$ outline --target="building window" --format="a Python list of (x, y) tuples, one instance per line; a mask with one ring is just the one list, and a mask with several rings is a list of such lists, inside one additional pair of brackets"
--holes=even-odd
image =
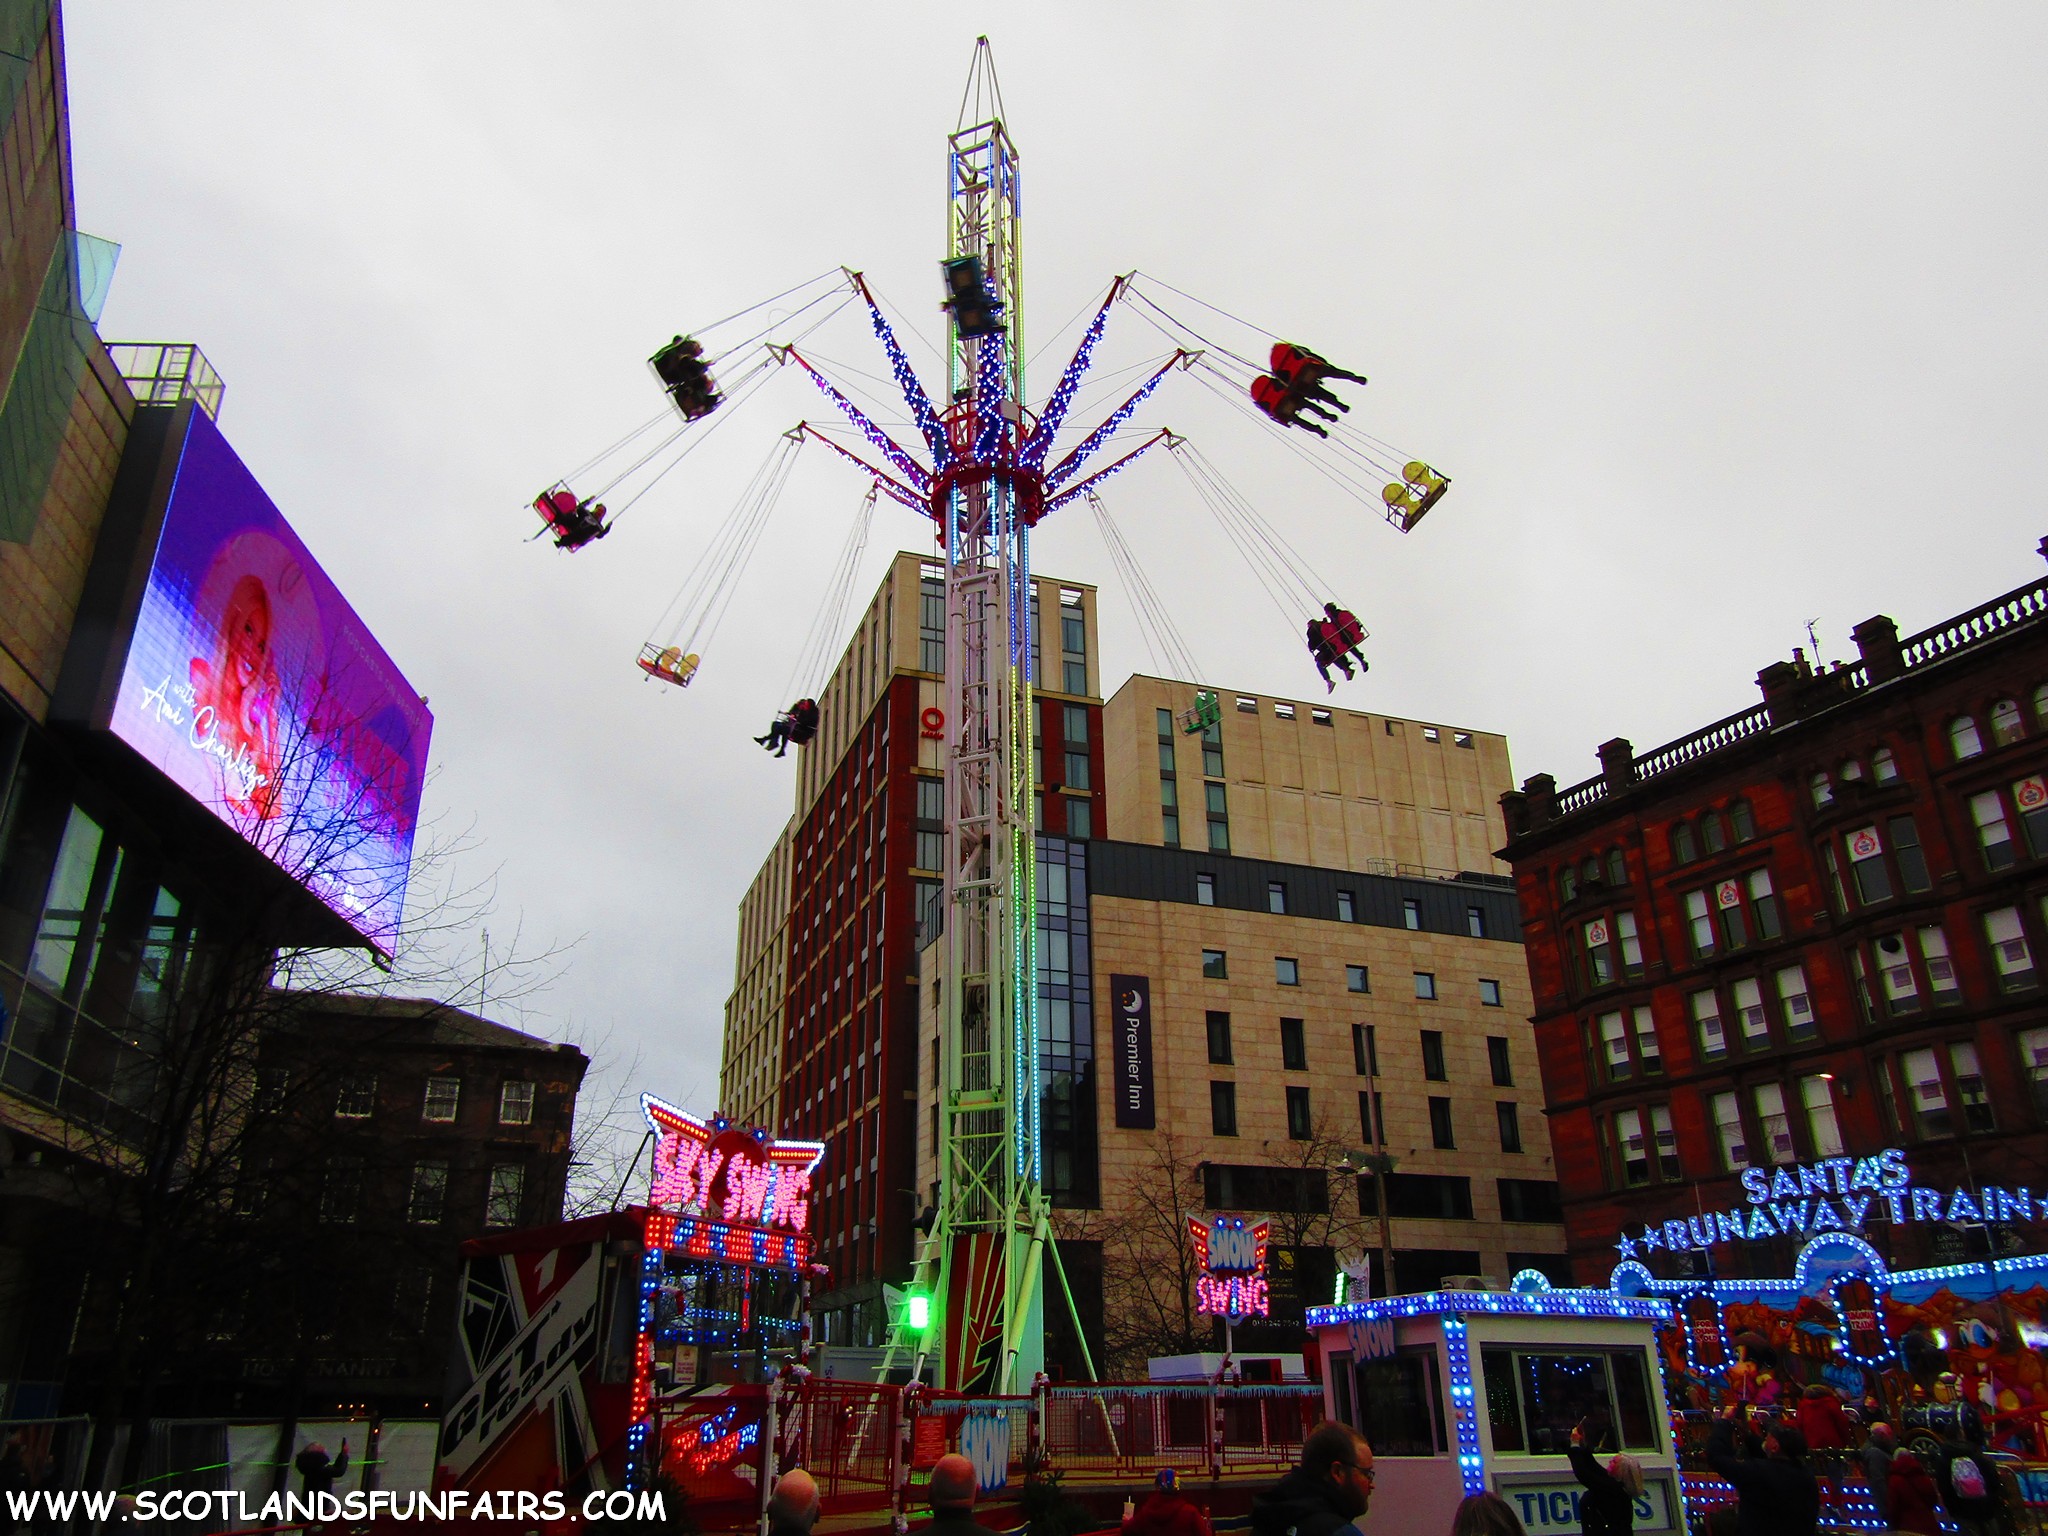
[(460, 1079), (456, 1077), (436, 1076), (426, 1079), (423, 1113), (423, 1119), (430, 1122), (453, 1122), (457, 1119), (460, 1096)]
[(1433, 1147), (1446, 1150), (1455, 1148), (1452, 1125), (1450, 1098), (1433, 1096), (1428, 1099), (1428, 1107)]
[(1875, 942), (1877, 965), (1882, 983), (1888, 1011), (1896, 1017), (1918, 1012), (1922, 1005), (1918, 983), (1915, 977), (1903, 934), (1896, 933), (1879, 936)]
[(1355, 899), (1353, 891), (1340, 889), (1336, 894), (1338, 921), (1352, 923), (1357, 922)]
[(2000, 989), (2009, 992), (2031, 988), (2036, 983), (2036, 973), (2017, 907), (2007, 907), (1986, 912), (1983, 920)]
[(1213, 722), (1205, 726), (1201, 734), (1203, 757), (1203, 771), (1205, 778), (1219, 779), (1224, 777), (1224, 762), (1220, 732), (1220, 723)]
[(1752, 1051), (1766, 1049), (1771, 1045), (1768, 1016), (1762, 1000), (1761, 986), (1756, 978), (1738, 978), (1730, 984), (1730, 996), (1739, 1025), (1743, 1049)]
[(1226, 786), (1220, 783), (1206, 783), (1204, 789), (1211, 851), (1229, 852), (1229, 837)]
[(1798, 1159), (1792, 1135), (1782, 1086), (1774, 1082), (1755, 1086), (1753, 1096), (1764, 1145), (1773, 1164), (1790, 1164)]
[(1466, 914), (1468, 937), (1483, 938), (1487, 936), (1486, 929), (1485, 911), (1481, 906), (1467, 905)]
[(1931, 1047), (1904, 1052), (1899, 1059), (1918, 1135), (1922, 1139), (1942, 1138), (1953, 1134), (1954, 1122), (1946, 1091), (1942, 1082), (1935, 1052)]
[(1276, 719), (1287, 721), (1292, 721), (1296, 719), (1296, 710), (1292, 704), (1275, 701), (1274, 706), (1274, 714)]
[(1995, 1129), (1994, 1117), (1974, 1044), (1964, 1041), (1951, 1044), (1949, 1048), (1950, 1065), (1965, 1128), (1972, 1132), (1988, 1132)]
[(1419, 931), (1422, 927), (1420, 904), (1418, 899), (1409, 898), (1402, 901), (1404, 927), (1411, 931)]
[(1311, 722), (1316, 725), (1334, 728), (1334, 721), (1332, 711), (1326, 708), (1311, 707)]
[(1709, 854), (1721, 852), (1726, 846), (1726, 837), (1718, 815), (1709, 813), (1700, 817), (1699, 828), (1704, 850)]
[(1510, 1054), (1510, 1041), (1504, 1037), (1488, 1037), (1488, 1052), (1492, 1081), (1495, 1086), (1513, 1086)]
[(524, 1165), (514, 1163), (493, 1165), (490, 1170), (485, 1220), (486, 1227), (514, 1226), (519, 1224), (524, 1186)]
[(1601, 1045), (1604, 1072), (1608, 1081), (1623, 1081), (1632, 1076), (1632, 1064), (1622, 1015), (1618, 1010), (1601, 1015), (1597, 1022)]
[(1712, 989), (1691, 992), (1688, 1002), (1700, 1053), (1703, 1059), (1712, 1060), (1726, 1055), (1727, 1041), (1717, 995)]
[(1279, 881), (1269, 881), (1267, 887), (1268, 913), (1283, 915), (1288, 911), (1287, 890), (1285, 882)]
[(1347, 990), (1353, 993), (1369, 993), (1369, 974), (1367, 966), (1347, 964), (1346, 969)]
[(1085, 840), (1092, 837), (1092, 802), (1086, 797), (1066, 797), (1066, 834), (1070, 839)]
[(1413, 973), (1415, 997), (1422, 1000), (1433, 1000), (1437, 997), (1436, 980), (1434, 973), (1418, 972)]
[(2048, 1124), (2048, 1028), (2034, 1028), (2019, 1032), (2016, 1043), (2037, 1119)]
[(1838, 1125), (1832, 1089), (1832, 1079), (1827, 1073), (1803, 1078), (1800, 1085), (1802, 1102), (1805, 1108), (1808, 1134), (1815, 1158), (1824, 1159), (1842, 1155), (1844, 1148)]
[(1673, 825), (1669, 834), (1670, 851), (1673, 865), (1681, 865), (1691, 862), (1698, 855), (1691, 825), (1682, 821)]
[(1432, 1081), (1447, 1081), (1447, 1074), (1443, 1032), (1434, 1030), (1420, 1031), (1421, 1050), (1425, 1079)]
[(1305, 1086), (1288, 1086), (1285, 1091), (1288, 1131), (1291, 1140), (1312, 1140), (1313, 1132), (1310, 1101), (1310, 1090)]
[(1225, 951), (1213, 949), (1203, 949), (1202, 970), (1205, 979), (1227, 979), (1227, 959)]
[(256, 1075), (256, 1084), (252, 1110), (259, 1114), (274, 1114), (282, 1110), (286, 1101), (290, 1079), (289, 1071), (285, 1068), (268, 1067), (259, 1069)]
[(1063, 589), (1060, 594), (1061, 610), (1062, 692), (1085, 696), (1088, 692), (1086, 673), (1086, 631), (1080, 592)]
[(1677, 1183), (1682, 1177), (1682, 1167), (1678, 1155), (1676, 1135), (1669, 1108), (1663, 1105), (1652, 1105), (1648, 1112), (1659, 1171), (1663, 1180)]
[(1206, 1023), (1209, 1060), (1212, 1064), (1232, 1064), (1231, 1029), (1231, 1016), (1228, 1012), (1216, 1011), (1206, 1011)]
[[(1557, 1224), (1563, 1222), (1559, 1187), (1555, 1181), (1501, 1178), (1496, 1181), (1502, 1219), (1509, 1222)], [(1505, 1449), (1499, 1437), (1501, 1429), (1495, 1425), (1496, 1448)], [(1512, 1254), (1509, 1267), (1514, 1267)]]
[(1280, 1031), (1284, 1070), (1307, 1070), (1304, 1021), (1297, 1018), (1281, 1018)]
[[(1375, 1026), (1354, 1023), (1352, 1027), (1355, 1068), (1357, 1075), (1378, 1076)], [(2044, 1040), (2048, 1040), (2048, 1031), (2043, 1031)]]
[(1829, 775), (1823, 770), (1812, 774), (1809, 784), (1814, 807), (1824, 809), (1834, 804), (1834, 791)]
[(335, 1113), (337, 1118), (364, 1119), (371, 1117), (374, 1108), (376, 1081), (375, 1076), (350, 1076), (343, 1078), (339, 1086)]
[(321, 1190), (319, 1217), (322, 1222), (336, 1224), (353, 1224), (357, 1219), (362, 1176), (362, 1161), (353, 1157), (338, 1157), (329, 1160), (324, 1172)]
[(919, 670), (929, 673), (943, 674), (945, 670), (945, 590), (943, 580), (928, 576), (921, 579), (919, 616), (920, 636)]
[(1850, 833), (1846, 839), (1853, 880), (1859, 901), (1866, 905), (1890, 899), (1894, 892), (1882, 855), (1883, 845), (1876, 826), (1869, 826)]
[(1501, 1150), (1505, 1153), (1521, 1153), (1523, 1149), (1520, 1132), (1517, 1103), (1509, 1101), (1500, 1101), (1496, 1103), (1497, 1120)]
[(433, 1224), (441, 1222), (444, 1215), (449, 1169), (447, 1162), (427, 1161), (414, 1164), (407, 1214), (408, 1221), (417, 1224)]
[(1276, 984), (1283, 986), (1296, 986), (1300, 985), (1298, 960), (1292, 957), (1275, 957), (1275, 970)]
[(1656, 1075), (1662, 1072), (1661, 1047), (1655, 1028), (1652, 1010), (1647, 1006), (1637, 1006), (1632, 1011), (1632, 1024), (1637, 1059), (1646, 1075)]
[(1796, 964), (1781, 969), (1776, 973), (1775, 982), (1789, 1040), (1796, 1042), (1813, 1038), (1818, 1030), (1803, 967)]
[(1574, 866), (1567, 865), (1559, 871), (1560, 900), (1562, 904), (1570, 904), (1577, 897), (1577, 876)]
[(935, 871), (944, 869), (944, 829), (945, 799), (944, 780), (937, 778), (917, 778), (915, 782), (915, 842), (913, 860), (915, 868)]
[(1499, 980), (1480, 978), (1478, 984), (1481, 1006), (1494, 1007), (1503, 1007), (1501, 985)]
[(1972, 795), (1969, 804), (1978, 842), (1987, 870), (1995, 872), (2011, 867), (2017, 860), (2016, 847), (2009, 828), (2000, 794), (1993, 790)]
[(502, 1084), (498, 1117), (501, 1125), (529, 1125), (532, 1121), (536, 1086), (531, 1081), (507, 1081)]
[(1949, 738), (1954, 757), (1959, 761), (1979, 755), (1983, 749), (1977, 725), (1972, 717), (1965, 715), (1956, 718), (1950, 723)]
[(1211, 1086), (1212, 1135), (1234, 1137), (1238, 1134), (1234, 1082), (1224, 1081), (1211, 1081)]
[(1994, 745), (2002, 746), (2010, 744), (2021, 739), (2025, 733), (2020, 707), (2016, 700), (2004, 699), (1994, 703), (1989, 714), (1989, 722)]
[(1361, 1135), (1366, 1146), (1379, 1146), (1384, 1140), (1383, 1115), (1381, 1124), (1375, 1125), (1375, 1114), (1379, 1107), (1380, 1094), (1359, 1090), (1358, 1096)]
[(1882, 785), (1897, 782), (1899, 774), (1894, 754), (1889, 747), (1880, 747), (1873, 752), (1871, 760), (1872, 776), (1875, 783)]
[(1917, 940), (1934, 1002), (1938, 1005), (1959, 1000), (1960, 987), (1950, 955), (1944, 930), (1939, 925), (1928, 925), (1917, 929)]
[(1723, 1170), (1736, 1172), (1749, 1164), (1749, 1153), (1738, 1101), (1733, 1092), (1721, 1092), (1710, 1095), (1710, 1108), (1715, 1127), (1717, 1144)]
[(1635, 919), (1632, 911), (1624, 910), (1584, 923), (1582, 933), (1585, 948), (1588, 985), (1598, 987), (1615, 980), (1617, 951), (1621, 970), (1630, 976), (1640, 975), (1642, 968), (1642, 953)]
[(1196, 896), (1197, 904), (1212, 907), (1216, 905), (1216, 876), (1212, 873), (1198, 873), (1196, 878), (1197, 882)]
[(1746, 800), (1738, 799), (1729, 806), (1729, 815), (1735, 842), (1742, 843), (1753, 839), (1756, 835), (1752, 809)]
[(1649, 1145), (1644, 1129), (1642, 1112), (1636, 1109), (1626, 1109), (1617, 1112), (1613, 1118), (1613, 1129), (1623, 1183), (1630, 1187), (1646, 1185), (1651, 1181)]

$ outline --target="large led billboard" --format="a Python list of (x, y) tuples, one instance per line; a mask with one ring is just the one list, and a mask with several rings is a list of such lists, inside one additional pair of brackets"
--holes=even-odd
[(174, 455), (171, 485), (108, 727), (367, 938), (385, 946), (396, 932), (403, 906), (432, 722), (427, 708), (208, 417), (194, 409)]

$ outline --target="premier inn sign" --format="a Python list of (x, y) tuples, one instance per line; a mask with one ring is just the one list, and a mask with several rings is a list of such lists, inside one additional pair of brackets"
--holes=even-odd
[(1861, 1232), (1872, 1223), (1906, 1224), (1924, 1222), (1994, 1224), (2048, 1220), (2048, 1190), (2036, 1198), (2026, 1186), (1939, 1189), (1915, 1184), (1903, 1150), (1892, 1148), (1868, 1158), (1835, 1157), (1801, 1165), (1746, 1169), (1740, 1176), (1747, 1204), (1731, 1210), (1700, 1214), (1645, 1227), (1638, 1236), (1622, 1235), (1615, 1247), (1624, 1259), (1656, 1250), (1679, 1251), (1781, 1236), (1808, 1237), (1828, 1232)]

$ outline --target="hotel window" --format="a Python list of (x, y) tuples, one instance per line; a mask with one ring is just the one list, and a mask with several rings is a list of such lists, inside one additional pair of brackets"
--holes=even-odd
[(1597, 1021), (1605, 1073), (1608, 1081), (1624, 1081), (1634, 1074), (1622, 1013), (1615, 1011), (1601, 1015)]
[(1206, 778), (1224, 778), (1224, 762), (1219, 723), (1213, 722), (1203, 727), (1201, 734), (1203, 761), (1203, 773)]
[(1755, 978), (1740, 978), (1730, 984), (1730, 996), (1740, 1027), (1743, 1046), (1747, 1050), (1767, 1049), (1770, 1043), (1768, 1016), (1762, 1001), (1761, 987)]
[(1444, 1051), (1444, 1037), (1442, 1031), (1426, 1030), (1420, 1032), (1421, 1051), (1425, 1079), (1432, 1081), (1447, 1081), (1446, 1061)]
[(1162, 843), (1169, 847), (1180, 847), (1180, 825), (1175, 754), (1176, 731), (1172, 711), (1163, 708), (1156, 711), (1156, 723), (1161, 791), (1162, 819)]
[(1196, 877), (1196, 904), (1212, 907), (1216, 905), (1216, 876), (1211, 873), (1198, 873)]
[(1902, 1053), (1898, 1061), (1905, 1082), (1918, 1136), (1923, 1139), (1946, 1137), (1953, 1134), (1954, 1121), (1946, 1091), (1942, 1082), (1935, 1052), (1931, 1047)]
[(945, 654), (944, 647), (946, 618), (944, 581), (927, 575), (920, 581), (920, 602), (919, 617), (920, 651), (919, 670), (929, 673), (943, 674), (945, 669)]
[(1288, 1086), (1285, 1091), (1288, 1131), (1290, 1139), (1305, 1141), (1312, 1138), (1313, 1130), (1309, 1089), (1305, 1086)]
[[(1380, 1146), (1384, 1140), (1383, 1107), (1380, 1094), (1360, 1089), (1358, 1096), (1361, 1136), (1367, 1146)], [(1380, 1123), (1375, 1125), (1376, 1111)]]
[(1275, 974), (1276, 984), (1282, 986), (1298, 986), (1300, 982), (1298, 959), (1291, 957), (1275, 957)]
[(1307, 1070), (1304, 1021), (1297, 1018), (1281, 1018), (1280, 1031), (1284, 1070)]
[(1231, 1014), (1223, 1011), (1206, 1011), (1208, 1058), (1212, 1064), (1232, 1064), (1231, 1029)]
[(1369, 972), (1367, 966), (1346, 964), (1347, 991), (1354, 993), (1369, 993)]
[(2018, 909), (2014, 906), (1987, 911), (1983, 919), (1999, 984), (2002, 990), (2010, 992), (2030, 988), (2036, 984), (2036, 973)]
[(1404, 928), (1411, 931), (1419, 931), (1422, 927), (1420, 904), (1418, 899), (1409, 898), (1402, 901)]
[(1936, 924), (1917, 929), (1917, 940), (1933, 998), (1937, 1005), (1958, 1000), (1960, 996), (1959, 984), (1951, 958), (1944, 930)]
[(531, 1081), (507, 1081), (502, 1084), (498, 1120), (501, 1125), (526, 1125), (532, 1122), (536, 1086)]
[(1812, 1039), (1817, 1031), (1817, 1024), (1803, 967), (1797, 964), (1780, 969), (1776, 974), (1775, 983), (1785, 1022), (1787, 1039), (1796, 1042)]
[(1501, 987), (1499, 980), (1481, 978), (1478, 983), (1481, 1006), (1494, 1007), (1503, 1007)]
[(435, 1076), (426, 1080), (422, 1119), (430, 1122), (445, 1123), (454, 1121), (458, 1114), (461, 1081), (459, 1077)]
[(1230, 847), (1226, 785), (1219, 783), (1206, 783), (1204, 787), (1210, 850), (1218, 852), (1228, 852)]
[(1088, 692), (1086, 672), (1086, 630), (1079, 591), (1061, 589), (1062, 692), (1085, 696)]
[(1466, 911), (1468, 936), (1478, 938), (1486, 937), (1486, 925), (1484, 908), (1477, 906), (1467, 906)]
[(1429, 1097), (1428, 1104), (1433, 1148), (1446, 1150), (1455, 1148), (1452, 1125), (1451, 1102), (1448, 1097)]
[(1655, 1027), (1652, 1011), (1647, 1005), (1633, 1008), (1631, 1016), (1636, 1057), (1646, 1075), (1654, 1075), (1662, 1072), (1661, 1048)]
[(1797, 1158), (1782, 1086), (1776, 1083), (1765, 1083), (1754, 1087), (1753, 1096), (1763, 1143), (1772, 1162), (1778, 1164), (1794, 1163)]
[(1268, 913), (1283, 915), (1288, 912), (1287, 885), (1281, 881), (1268, 881), (1267, 886)]
[(1949, 727), (1949, 738), (1954, 757), (1959, 761), (1979, 755), (1983, 749), (1977, 725), (1972, 717), (1965, 715), (1954, 718)]
[(1202, 969), (1204, 977), (1210, 979), (1227, 979), (1227, 956), (1225, 951), (1213, 949), (1203, 949)]
[(2020, 740), (2025, 734), (2020, 707), (2014, 699), (2003, 699), (1994, 703), (1988, 715), (1993, 744), (2001, 746)]
[(1316, 725), (1334, 728), (1333, 712), (1325, 708), (1311, 707), (1311, 722)]
[(2037, 1118), (2048, 1124), (2048, 1028), (2034, 1028), (2019, 1032), (2016, 1043)]
[(1211, 1081), (1212, 1135), (1234, 1137), (1238, 1134), (1234, 1082)]
[(1069, 838), (1084, 840), (1092, 837), (1092, 802), (1084, 796), (1064, 797), (1066, 816), (1066, 834)]
[(1505, 1153), (1521, 1153), (1523, 1149), (1520, 1130), (1517, 1104), (1509, 1101), (1499, 1101), (1496, 1105), (1496, 1110), (1501, 1150)]
[(1257, 714), (1258, 705), (1256, 697), (1236, 696), (1236, 707), (1239, 713)]
[(1701, 1055), (1705, 1059), (1715, 1059), (1727, 1054), (1727, 1040), (1717, 995), (1712, 989), (1691, 993), (1688, 1000)]
[(1824, 1159), (1842, 1155), (1844, 1148), (1838, 1125), (1830, 1077), (1823, 1074), (1804, 1077), (1801, 1081), (1801, 1096), (1806, 1114), (1808, 1134), (1815, 1158)]
[(1974, 794), (1970, 800), (1970, 809), (1980, 849), (1987, 869), (1994, 872), (2010, 867), (2016, 862), (2017, 856), (2001, 797), (1996, 790)]
[(1894, 933), (1879, 936), (1875, 941), (1876, 959), (1888, 1011), (1895, 1016), (1910, 1014), (1921, 1010), (1922, 1000), (1903, 934)]
[(1973, 1132), (1987, 1132), (1995, 1129), (1994, 1117), (1974, 1043), (1957, 1041), (1949, 1046), (1950, 1066), (1962, 1111), (1964, 1127)]
[(1355, 1069), (1357, 1075), (1378, 1076), (1375, 1026), (1354, 1023), (1352, 1029)]
[(1435, 973), (1417, 972), (1413, 974), (1415, 997), (1421, 1000), (1433, 1000), (1437, 997)]
[(1510, 1043), (1506, 1037), (1488, 1037), (1488, 1052), (1492, 1083), (1496, 1086), (1513, 1086), (1513, 1081), (1509, 1047)]
[(1733, 1092), (1721, 1092), (1710, 1095), (1710, 1108), (1715, 1127), (1717, 1144), (1723, 1168), (1728, 1171), (1737, 1171), (1749, 1165), (1749, 1152), (1738, 1100)]
[(915, 783), (915, 829), (914, 868), (937, 871), (944, 869), (944, 834), (945, 788), (943, 778), (916, 778)]
[(1297, 718), (1294, 704), (1275, 701), (1274, 706), (1274, 714), (1276, 719), (1287, 721), (1292, 721)]
[(1339, 921), (1354, 924), (1357, 920), (1354, 893), (1349, 890), (1338, 890), (1337, 895), (1337, 916)]

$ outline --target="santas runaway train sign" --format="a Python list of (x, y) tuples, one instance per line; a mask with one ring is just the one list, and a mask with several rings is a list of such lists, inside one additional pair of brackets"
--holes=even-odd
[(1661, 1249), (1675, 1251), (1782, 1236), (1803, 1237), (1829, 1232), (1857, 1232), (1874, 1222), (1995, 1224), (2048, 1219), (2048, 1189), (2036, 1198), (2026, 1186), (1939, 1189), (1915, 1184), (1903, 1151), (1893, 1148), (1867, 1158), (1835, 1157), (1801, 1165), (1746, 1169), (1740, 1176), (1747, 1204), (1731, 1210), (1705, 1213), (1646, 1227), (1636, 1238), (1624, 1234), (1614, 1246), (1624, 1258)]

